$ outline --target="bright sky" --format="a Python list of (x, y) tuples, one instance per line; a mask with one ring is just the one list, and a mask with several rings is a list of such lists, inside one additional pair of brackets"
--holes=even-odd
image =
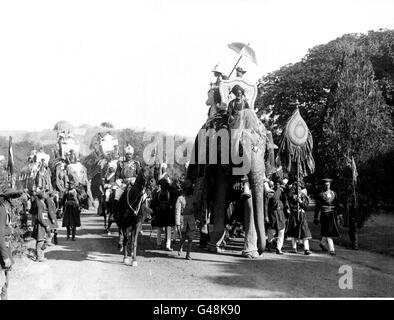
[(261, 76), (286, 64), (300, 60), (312, 46), (328, 42), (346, 33), (365, 32), (382, 28), (394, 29), (394, 0), (351, 1), (347, 0), (324, 1), (216, 0), (185, 1), (181, 0), (136, 0), (130, 1), (70, 0), (64, 1), (44, 0), (0, 0), (0, 101), (1, 115), (0, 130), (39, 130), (53, 127), (58, 120), (67, 120), (77, 126), (84, 123), (95, 125), (107, 120), (118, 128), (143, 128), (193, 136), (205, 120), (208, 108), (205, 104), (210, 82), (214, 80), (211, 70), (218, 61), (230, 72), (238, 57), (226, 44), (234, 42), (249, 42), (256, 53), (258, 65), (254, 65), (246, 59), (241, 60), (241, 66), (248, 71), (244, 77), (256, 82)]

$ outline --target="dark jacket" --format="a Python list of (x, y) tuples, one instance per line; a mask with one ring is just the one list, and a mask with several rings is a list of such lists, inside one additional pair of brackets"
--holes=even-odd
[(267, 204), (268, 206), (267, 210), (269, 222), (267, 227), (270, 229), (274, 229), (278, 231), (284, 229), (286, 220), (285, 216), (285, 212), (288, 206), (287, 199), (284, 192), (280, 188), (277, 190), (275, 190), (272, 196), (268, 198)]
[(151, 208), (153, 211), (152, 227), (158, 227), (175, 226), (175, 205), (178, 195), (170, 191), (162, 193), (156, 190), (152, 194)]
[(321, 236), (326, 237), (338, 237), (340, 236), (338, 219), (339, 209), (340, 211), (338, 197), (334, 191), (330, 190), (331, 191), (326, 191), (319, 194), (316, 200), (314, 217), (317, 219), (320, 213), (321, 232)]
[(48, 197), (45, 199), (45, 203), (47, 207), (48, 211), (48, 219), (49, 225), (51, 229), (57, 229), (58, 227), (58, 225), (56, 215), (56, 205), (52, 197)]
[[(309, 202), (309, 197), (301, 191), (299, 195), (302, 202), (297, 205), (298, 200), (297, 195), (297, 188), (293, 186), (290, 190), (287, 195), (288, 202), (290, 210), (290, 214), (285, 235), (296, 239), (310, 239), (312, 236), (308, 224), (307, 217), (305, 212), (308, 208)], [(299, 211), (296, 209), (299, 207)]]
[(45, 240), (46, 232), (46, 230), (49, 226), (48, 210), (46, 205), (43, 199), (38, 199), (40, 198), (36, 197), (36, 216), (35, 223), (33, 229), (32, 237), (38, 241)]
[(138, 161), (132, 160), (130, 161), (122, 161), (124, 162), (119, 161), (115, 173), (115, 180), (119, 179), (126, 180), (123, 182), (128, 182), (131, 178), (135, 178), (139, 174), (140, 168), (140, 164)]
[(234, 99), (229, 103), (228, 110), (229, 119), (231, 120), (238, 115), (239, 111), (243, 110), (244, 109), (249, 109), (250, 107), (246, 99), (244, 98), (238, 103), (236, 99)]
[(80, 203), (78, 199), (78, 195), (76, 189), (71, 189), (65, 193), (63, 200), (65, 209), (63, 219), (62, 226), (65, 227), (79, 227), (81, 226), (80, 215)]

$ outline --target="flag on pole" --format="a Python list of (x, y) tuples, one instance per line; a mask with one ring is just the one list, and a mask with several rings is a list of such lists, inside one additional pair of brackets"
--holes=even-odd
[(8, 160), (7, 169), (11, 176), (13, 176), (14, 172), (14, 160), (13, 153), (12, 142), (12, 138), (10, 135), (9, 140), (8, 156)]
[(302, 178), (314, 172), (315, 164), (312, 154), (313, 142), (312, 136), (307, 125), (301, 116), (297, 107), (296, 110), (290, 118), (283, 133), (279, 148), (279, 155), (282, 166), (290, 173), (296, 166)]
[(9, 177), (10, 187), (13, 188), (14, 186), (14, 161), (12, 145), (12, 138), (10, 135), (9, 139), (8, 158), (7, 170), (9, 173)]

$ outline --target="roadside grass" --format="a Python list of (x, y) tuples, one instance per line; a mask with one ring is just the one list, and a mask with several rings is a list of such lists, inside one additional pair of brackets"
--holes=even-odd
[[(357, 230), (360, 249), (368, 250), (374, 252), (394, 257), (394, 212), (389, 212), (381, 210), (377, 215), (371, 215), (362, 228)], [(313, 222), (314, 212), (314, 206), (311, 206), (307, 213), (309, 226), (313, 239), (320, 239), (320, 224), (316, 226)], [(351, 249), (351, 242), (348, 235), (348, 229), (340, 225), (340, 238), (335, 239), (334, 243)]]

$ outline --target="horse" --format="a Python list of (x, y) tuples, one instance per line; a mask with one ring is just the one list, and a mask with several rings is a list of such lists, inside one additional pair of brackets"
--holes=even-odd
[(111, 187), (108, 187), (104, 188), (104, 193), (101, 197), (100, 202), (101, 209), (101, 213), (104, 219), (104, 229), (110, 236), (111, 232), (110, 230), (114, 217), (115, 205), (115, 190)]
[[(144, 166), (141, 169), (133, 185), (129, 185), (119, 199), (118, 213), (115, 221), (119, 228), (120, 239), (122, 239), (121, 247), (121, 251), (124, 255), (123, 262), (127, 265), (137, 266), (136, 252), (137, 246), (138, 236), (142, 227), (142, 223), (146, 217), (146, 211), (142, 209), (148, 199), (153, 181), (149, 168)], [(129, 257), (129, 253), (130, 251), (131, 259)]]

